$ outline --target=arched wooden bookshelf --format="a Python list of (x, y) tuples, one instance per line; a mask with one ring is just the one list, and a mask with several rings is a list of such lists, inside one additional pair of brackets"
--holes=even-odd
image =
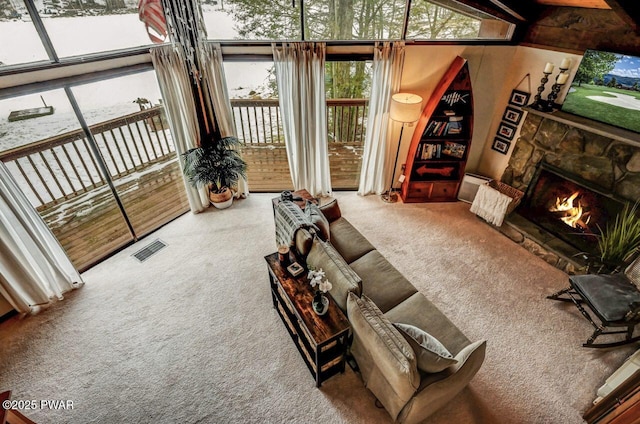
[(408, 153), (404, 173), (405, 178), (401, 190), (401, 197), (405, 203), (416, 202), (456, 201), (469, 153), (473, 130), (473, 99), (470, 76), (466, 59), (457, 56), (438, 84), (425, 106), (416, 126)]

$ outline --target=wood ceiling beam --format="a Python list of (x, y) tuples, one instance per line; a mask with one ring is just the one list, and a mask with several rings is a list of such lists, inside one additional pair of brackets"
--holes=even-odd
[(534, 22), (543, 8), (531, 1), (524, 2), (520, 0), (455, 0), (473, 8), (490, 14), (500, 19), (513, 23)]
[(640, 32), (640, 3), (636, 0), (604, 0), (618, 16), (626, 23), (630, 25), (635, 32)]
[(537, 19), (540, 13), (543, 9), (542, 7), (534, 2), (518, 0), (490, 0), (490, 2), (520, 20), (531, 22)]
[(470, 7), (475, 9), (486, 13), (508, 22), (515, 23), (521, 22), (522, 20), (505, 11), (505, 10), (494, 5), (491, 0), (455, 0), (459, 3), (464, 4)]

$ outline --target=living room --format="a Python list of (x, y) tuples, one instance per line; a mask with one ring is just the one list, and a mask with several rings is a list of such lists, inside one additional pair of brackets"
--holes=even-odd
[[(22, 408), (22, 413), (37, 422), (266, 422), (392, 422), (351, 366), (317, 388), (271, 303), (264, 256), (275, 252), (272, 199), (288, 186), (264, 193), (252, 192), (223, 211), (210, 208), (201, 213), (181, 215), (137, 242), (128, 243), (107, 259), (82, 271), (83, 287), (65, 294), (65, 299), (33, 315), (8, 317), (0, 325), (3, 364), (0, 390), (12, 390), (12, 400), (53, 399), (72, 401), (73, 409)], [(576, 309), (544, 298), (567, 286), (567, 274), (527, 251), (470, 212), (468, 202), (384, 204), (376, 194), (360, 196), (353, 191), (333, 191), (343, 214), (392, 264), (472, 340), (487, 339), (486, 361), (466, 389), (424, 422), (581, 422), (599, 387), (637, 349), (637, 345), (598, 350), (581, 347), (590, 332), (588, 324)], [(585, 49), (593, 48), (634, 54), (637, 37), (628, 24), (611, 26), (613, 10), (554, 7), (546, 10), (519, 42), (407, 43), (400, 90), (428, 99), (457, 55), (467, 60), (474, 93), (474, 130), (465, 171), (499, 179), (510, 165), (518, 134), (505, 155), (491, 147), (514, 88), (531, 94), (532, 101), (546, 64), (571, 60), (570, 79), (574, 76)], [(99, 70), (151, 63), (149, 53), (100, 61), (25, 72), (13, 70), (1, 74), (2, 99), (40, 89), (60, 71), (66, 79)], [(410, 149), (414, 126), (391, 123), (389, 139), (394, 141), (387, 160), (392, 164), (399, 144), (396, 175), (386, 166), (387, 181), (397, 181)], [(130, 256), (157, 238), (167, 246), (141, 264)], [(582, 13), (592, 32), (560, 20)], [(349, 46), (349, 54), (372, 55), (373, 45)], [(231, 42), (222, 45), (223, 56), (243, 48)], [(271, 47), (252, 45), (253, 55), (270, 54)], [(531, 113), (520, 122), (525, 136), (535, 114)], [(337, 54), (346, 47), (328, 45), (328, 53)], [(567, 86), (557, 99), (563, 100)]]

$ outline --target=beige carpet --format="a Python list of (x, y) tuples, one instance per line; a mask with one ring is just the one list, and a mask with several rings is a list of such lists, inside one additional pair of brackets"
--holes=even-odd
[[(351, 370), (330, 379), (318, 389), (272, 306), (263, 256), (275, 250), (270, 194), (253, 194), (247, 199), (236, 202), (231, 209), (183, 216), (146, 239), (83, 274), (87, 285), (39, 315), (20, 320), (14, 317), (0, 325), (0, 390), (13, 390), (13, 399), (58, 399), (74, 401), (73, 411), (34, 410), (25, 413), (40, 423), (338, 423), (390, 423), (386, 411), (374, 407), (374, 399)], [(545, 300), (545, 296), (567, 285), (566, 276), (516, 245), (470, 213), (468, 204), (383, 204), (377, 196), (359, 197), (354, 193), (337, 193), (344, 215), (472, 340), (488, 339), (487, 359), (472, 384), (427, 423), (581, 423), (581, 414), (595, 397), (595, 391), (635, 348), (591, 350), (580, 347), (592, 329), (571, 305)], [(141, 264), (130, 255), (157, 237), (169, 246)]]

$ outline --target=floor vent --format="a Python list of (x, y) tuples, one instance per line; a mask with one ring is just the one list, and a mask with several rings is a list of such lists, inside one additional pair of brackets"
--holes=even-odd
[(154, 254), (162, 249), (167, 246), (162, 240), (156, 239), (148, 245), (140, 250), (131, 255), (136, 258), (138, 261), (143, 262)]

